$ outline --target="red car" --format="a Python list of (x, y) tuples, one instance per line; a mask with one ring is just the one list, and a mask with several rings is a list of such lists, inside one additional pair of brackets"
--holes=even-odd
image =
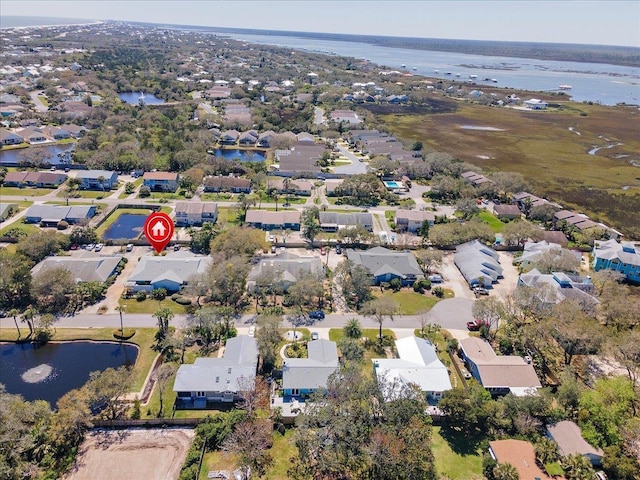
[(487, 323), (476, 319), (477, 320), (470, 321), (466, 324), (469, 331), (479, 331), (482, 326), (485, 325), (489, 326), (488, 325)]
[(326, 251), (324, 247), (321, 247), (320, 249), (320, 253), (321, 255), (325, 255), (326, 253)]

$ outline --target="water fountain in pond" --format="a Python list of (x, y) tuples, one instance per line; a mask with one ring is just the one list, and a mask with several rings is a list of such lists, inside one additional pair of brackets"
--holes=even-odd
[(52, 375), (54, 370), (52, 366), (48, 364), (40, 364), (25, 371), (21, 376), (22, 380), (27, 383), (39, 383), (44, 381)]

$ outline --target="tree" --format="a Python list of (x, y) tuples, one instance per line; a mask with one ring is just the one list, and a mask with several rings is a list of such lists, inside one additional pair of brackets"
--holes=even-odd
[(100, 183), (103, 193), (105, 192), (105, 180), (106, 180), (104, 176), (100, 175), (99, 177), (98, 175), (97, 181)]
[(479, 320), (483, 324), (487, 326), (487, 336), (491, 337), (495, 335), (495, 331), (498, 329), (500, 320), (503, 316), (505, 310), (504, 305), (498, 298), (489, 296), (475, 301), (472, 307), (472, 313), (475, 319)]
[(382, 335), (382, 329), (384, 320), (388, 317), (392, 322), (395, 316), (398, 312), (398, 303), (394, 300), (389, 298), (381, 297), (370, 301), (362, 307), (362, 314), (373, 317), (375, 321), (379, 324), (379, 342), (382, 343), (383, 336)]
[(558, 447), (556, 443), (552, 440), (548, 438), (544, 437), (538, 440), (534, 445), (536, 458), (543, 465), (557, 461), (559, 457)]
[(544, 237), (544, 231), (535, 225), (525, 220), (516, 220), (506, 224), (503, 229), (503, 243), (506, 245), (522, 246), (529, 238), (533, 241), (541, 241)]
[(579, 453), (575, 453), (562, 458), (562, 464), (565, 474), (565, 478), (568, 480), (591, 480), (595, 478), (595, 472), (590, 462), (586, 457)]
[(341, 356), (344, 361), (359, 362), (363, 361), (364, 355), (364, 349), (360, 343), (354, 339), (349, 337), (344, 337), (337, 341), (337, 346), (340, 351), (342, 355)]
[(340, 263), (335, 270), (335, 278), (342, 291), (345, 296), (347, 302), (359, 309), (364, 302), (368, 301), (371, 297), (371, 275), (369, 270), (365, 267), (361, 265), (354, 265), (353, 262), (347, 259)]
[(421, 249), (417, 251), (415, 255), (423, 270), (425, 274), (429, 274), (440, 269), (442, 265), (443, 257), (443, 251), (431, 248), (427, 249)]
[(498, 463), (493, 469), (493, 480), (519, 480), (520, 478), (518, 472), (514, 466), (509, 463)]
[(234, 226), (223, 231), (212, 240), (211, 245), (211, 252), (227, 259), (237, 256), (252, 257), (257, 251), (266, 251), (268, 247), (264, 236), (264, 232), (255, 228)]
[(174, 364), (168, 363), (163, 363), (155, 370), (152, 376), (153, 380), (155, 381), (159, 396), (159, 403), (160, 403), (158, 415), (159, 418), (163, 416), (163, 403), (164, 395), (169, 385), (170, 381), (176, 373), (177, 368)]
[(158, 327), (157, 338), (160, 340), (164, 339), (167, 335), (169, 328), (169, 323), (174, 317), (173, 312), (168, 308), (165, 307), (160, 309), (153, 314), (153, 316), (157, 321)]
[(637, 385), (640, 378), (640, 332), (637, 328), (631, 331), (621, 334), (611, 341), (609, 349), (617, 361), (622, 364), (627, 371), (630, 380), (632, 384)]
[(245, 478), (249, 478), (249, 473), (258, 477), (262, 477), (273, 461), (268, 449), (272, 446), (272, 425), (269, 419), (264, 419), (250, 418), (236, 425), (232, 433), (227, 437), (222, 446), (223, 450), (235, 453), (238, 457), (238, 461)]
[(301, 276), (294, 284), (290, 286), (287, 292), (292, 307), (301, 315), (304, 311), (314, 309), (319, 307), (319, 303), (322, 301), (324, 292), (323, 281), (313, 274), (307, 274)]
[(314, 240), (316, 236), (321, 230), (319, 222), (319, 211), (318, 207), (313, 206), (304, 209), (301, 215), (301, 222), (303, 233), (303, 235), (310, 243), (313, 247)]
[(78, 245), (97, 243), (98, 241), (98, 237), (95, 228), (87, 226), (77, 226), (72, 229), (70, 236), (70, 240), (71, 244)]
[(17, 245), (17, 251), (23, 254), (35, 262), (39, 262), (48, 256), (52, 256), (59, 251), (60, 247), (59, 239), (57, 235), (53, 235), (47, 232), (41, 231), (42, 232), (34, 233), (20, 240)]
[(192, 227), (187, 230), (190, 236), (190, 248), (194, 253), (209, 254), (210, 252), (212, 240), (220, 233), (220, 229), (217, 226), (210, 222), (204, 222), (200, 229), (196, 229)]
[(151, 191), (150, 187), (146, 185), (142, 185), (139, 189), (139, 194), (137, 195), (141, 198), (146, 198), (150, 196), (151, 195)]
[(209, 286), (211, 294), (211, 300), (220, 304), (238, 309), (244, 296), (247, 277), (250, 269), (250, 265), (245, 257), (237, 256), (220, 259), (212, 263), (207, 272), (209, 276)]
[(277, 348), (282, 340), (282, 336), (280, 332), (280, 326), (282, 322), (282, 317), (278, 316), (265, 316), (259, 315), (256, 321), (259, 327), (256, 333), (256, 338), (259, 352), (262, 359), (262, 371), (270, 371), (275, 364), (277, 353)]
[(23, 311), (22, 316), (22, 321), (27, 323), (30, 331), (30, 336), (33, 336), (34, 332), (34, 320), (37, 316), (37, 312), (36, 308), (30, 305)]
[(564, 352), (564, 359), (565, 365), (569, 365), (575, 355), (583, 355), (596, 353), (603, 341), (603, 334), (601, 326), (594, 320), (586, 316), (581, 305), (573, 301), (566, 300), (553, 307), (553, 317), (547, 321), (551, 334), (555, 339)]
[(541, 253), (541, 254), (535, 261), (531, 262), (534, 268), (538, 269), (540, 273), (547, 274), (558, 271), (565, 272), (578, 272), (580, 266), (581, 258), (572, 252), (562, 249), (558, 249), (556, 250), (549, 250)]
[(343, 330), (347, 338), (356, 339), (360, 339), (362, 336), (362, 330), (359, 321), (355, 318), (351, 318), (346, 324), (343, 328)]
[(241, 219), (243, 222), (246, 217), (246, 214), (249, 208), (253, 206), (257, 203), (255, 197), (241, 193), (238, 198), (238, 202), (236, 205), (236, 207), (240, 213)]
[(90, 404), (93, 407), (100, 408), (104, 407), (101, 415), (107, 419), (115, 419), (123, 415), (126, 410), (126, 405), (121, 401), (123, 396), (130, 390), (133, 378), (133, 373), (131, 369), (124, 366), (117, 369), (109, 368), (101, 372), (92, 372), (86, 386), (89, 392)]
[(121, 328), (120, 330), (122, 335), (124, 335), (123, 322), (123, 313), (125, 310), (125, 306), (121, 305), (119, 305), (116, 307), (116, 311), (118, 311), (120, 319)]
[(424, 220), (421, 225), (417, 232), (417, 233), (421, 238), (421, 244), (424, 246), (428, 240), (429, 236), (429, 231), (430, 225), (429, 220)]
[(21, 312), (17, 309), (13, 308), (7, 312), (7, 316), (12, 317), (18, 333), (18, 341), (21, 337), (21, 332), (17, 322), (17, 317), (20, 313)]

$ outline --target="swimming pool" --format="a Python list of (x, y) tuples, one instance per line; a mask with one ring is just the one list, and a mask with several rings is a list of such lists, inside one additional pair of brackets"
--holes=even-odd
[(400, 189), (402, 186), (402, 184), (398, 182), (394, 181), (384, 181), (385, 186), (387, 189), (394, 190)]

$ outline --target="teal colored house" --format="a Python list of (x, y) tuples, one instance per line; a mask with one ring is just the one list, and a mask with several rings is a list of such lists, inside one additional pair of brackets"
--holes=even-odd
[(594, 270), (597, 271), (605, 269), (613, 270), (619, 272), (625, 276), (628, 281), (636, 284), (640, 284), (640, 248), (629, 242), (618, 243), (616, 240), (611, 239), (606, 241), (596, 241), (593, 252), (594, 260)]
[(326, 390), (328, 378), (339, 368), (336, 342), (321, 339), (307, 342), (308, 358), (296, 358), (286, 359), (283, 365), (283, 391), (285, 399), (304, 399), (317, 390)]

